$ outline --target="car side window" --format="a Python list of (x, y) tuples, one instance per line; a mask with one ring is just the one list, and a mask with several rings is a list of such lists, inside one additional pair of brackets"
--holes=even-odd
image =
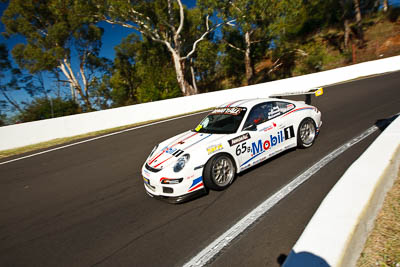
[(268, 120), (269, 120), (269, 114), (273, 109), (273, 102), (266, 102), (257, 105), (252, 108), (248, 116), (244, 125), (244, 129), (245, 128), (251, 125), (258, 125)]
[(262, 123), (275, 118), (294, 109), (295, 105), (291, 103), (282, 101), (272, 101), (268, 102), (262, 103), (253, 107), (250, 112), (243, 127), (243, 129), (251, 125), (258, 125)]
[(282, 114), (283, 114), (295, 108), (295, 105), (291, 103), (281, 101), (277, 101), (279, 102), (276, 102), (276, 105), (279, 109), (281, 113)]

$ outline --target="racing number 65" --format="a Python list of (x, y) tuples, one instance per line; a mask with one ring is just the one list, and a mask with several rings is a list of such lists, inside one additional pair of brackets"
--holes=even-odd
[(239, 156), (241, 154), (246, 152), (246, 142), (244, 143), (240, 146), (240, 145), (237, 146), (236, 151), (236, 155)]

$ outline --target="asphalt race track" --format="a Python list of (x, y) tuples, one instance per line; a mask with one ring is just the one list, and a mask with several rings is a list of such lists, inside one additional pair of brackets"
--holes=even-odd
[[(181, 266), (256, 206), (327, 154), (373, 125), (378, 121), (400, 112), (400, 72), (389, 74), (327, 87), (323, 96), (312, 101), (321, 110), (323, 123), (321, 133), (313, 147), (305, 150), (292, 150), (240, 175), (228, 190), (221, 192), (211, 192), (205, 196), (185, 204), (173, 205), (150, 198), (145, 193), (140, 172), (142, 164), (153, 147), (158, 142), (195, 126), (205, 114), (196, 115), (142, 128), (6, 164), (0, 165), (0, 266)], [(290, 250), (324, 197), (354, 160), (368, 147), (379, 134), (377, 132), (351, 148), (316, 174), (308, 181), (269, 211), (266, 215), (230, 245), (212, 262), (211, 266), (278, 266)], [(11, 158), (0, 160), (4, 162)]]

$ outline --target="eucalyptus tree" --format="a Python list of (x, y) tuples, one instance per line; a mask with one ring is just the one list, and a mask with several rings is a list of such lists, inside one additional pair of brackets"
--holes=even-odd
[(10, 0), (8, 7), (4, 12), (2, 19), (8, 35), (19, 34), (26, 38), (26, 43), (17, 44), (12, 51), (13, 56), (21, 68), (25, 68), (32, 74), (44, 71), (49, 71), (61, 74), (65, 77), (64, 81), (70, 85), (72, 95), (74, 98), (77, 91), (87, 111), (93, 109), (89, 93), (90, 84), (98, 73), (94, 69), (99, 67), (97, 58), (100, 50), (103, 30), (96, 25), (91, 12), (92, 7), (88, 1), (60, 0), (45, 0), (41, 1), (31, 0)]
[(210, 19), (211, 13), (206, 12), (201, 14), (202, 24), (196, 25), (197, 29), (201, 29), (201, 33), (194, 36), (189, 36), (187, 31), (184, 35), (184, 30), (188, 20), (188, 14), (187, 9), (183, 4), (181, 0), (151, 0), (147, 1), (133, 0), (128, 1), (124, 0), (98, 0), (99, 13), (100, 19), (112, 24), (117, 24), (132, 29), (136, 33), (146, 37), (165, 46), (170, 54), (173, 62), (178, 84), (183, 95), (192, 95), (197, 93), (196, 87), (193, 84), (193, 76), (188, 78), (188, 63), (195, 53), (200, 42), (206, 39), (209, 34), (225, 23), (229, 23), (229, 21), (225, 22), (213, 23)]

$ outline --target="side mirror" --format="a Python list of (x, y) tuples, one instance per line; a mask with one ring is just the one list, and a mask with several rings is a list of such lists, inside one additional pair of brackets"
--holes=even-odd
[(244, 128), (243, 127), (243, 131), (257, 131), (257, 126), (254, 124), (250, 124), (252, 125), (249, 125)]

